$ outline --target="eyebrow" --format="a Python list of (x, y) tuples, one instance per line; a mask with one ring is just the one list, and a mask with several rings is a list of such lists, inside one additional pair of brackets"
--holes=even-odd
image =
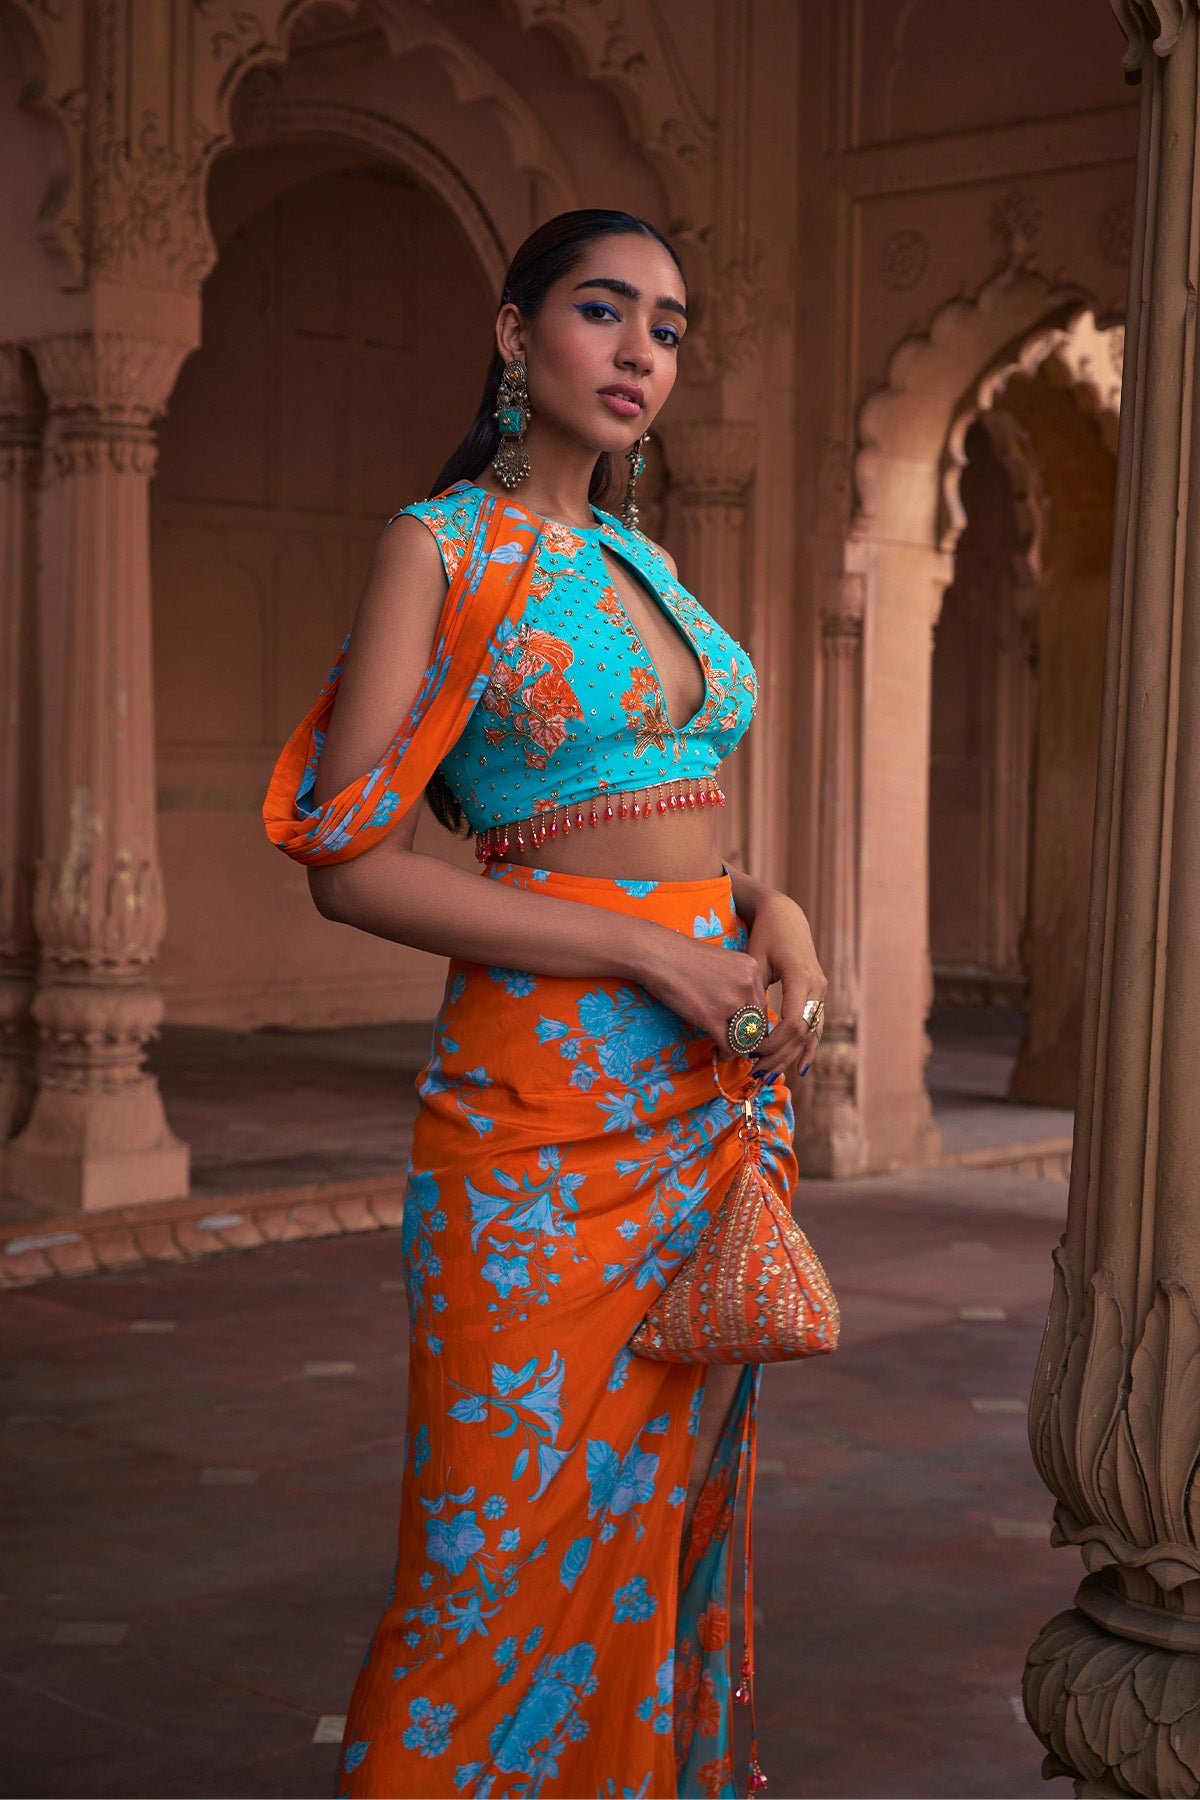
[[(598, 288), (635, 301), (642, 298), (641, 291), (630, 283), (618, 278), (596, 278), (576, 284), (575, 292), (587, 288)], [(658, 298), (657, 309), (675, 312), (686, 320), (688, 316), (686, 305), (669, 295)]]

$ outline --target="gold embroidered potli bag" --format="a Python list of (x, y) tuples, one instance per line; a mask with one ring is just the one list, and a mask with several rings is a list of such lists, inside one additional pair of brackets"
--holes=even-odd
[(738, 1132), (743, 1149), (742, 1161), (691, 1253), (642, 1320), (629, 1345), (641, 1357), (665, 1362), (764, 1363), (829, 1353), (837, 1346), (840, 1319), (837, 1301), (822, 1264), (784, 1199), (776, 1192), (762, 1166), (761, 1135), (750, 1094), (738, 1100), (723, 1088), (714, 1056), (714, 1073), (720, 1091), (743, 1110)]

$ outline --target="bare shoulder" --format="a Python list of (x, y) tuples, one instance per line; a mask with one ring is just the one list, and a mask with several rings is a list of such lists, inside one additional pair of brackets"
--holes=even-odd
[(320, 805), (372, 768), (387, 749), (417, 693), (428, 665), (448, 584), (437, 542), (429, 528), (417, 517), (402, 515), (392, 521), (376, 543), (359, 602), (317, 775), (315, 798)]
[(408, 513), (396, 515), (381, 534), (376, 544), (364, 591), (365, 600), (375, 585), (377, 576), (384, 591), (393, 589), (398, 581), (407, 590), (412, 583), (436, 588), (440, 582), (441, 594), (445, 593), (446, 583), (440, 550), (432, 527), (420, 517)]

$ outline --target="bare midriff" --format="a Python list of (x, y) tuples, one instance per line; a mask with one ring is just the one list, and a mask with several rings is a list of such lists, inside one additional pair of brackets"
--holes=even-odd
[(477, 839), (476, 853), (484, 867), (500, 861), (559, 872), (624, 880), (697, 880), (723, 873), (719, 842), (723, 834), (725, 796), (715, 777), (662, 783), (650, 788), (605, 791), (569, 805), (541, 811), (535, 817), (495, 827)]

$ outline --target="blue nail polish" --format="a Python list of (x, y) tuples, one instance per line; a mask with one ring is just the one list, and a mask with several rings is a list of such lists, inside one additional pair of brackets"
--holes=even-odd
[(805, 1076), (808, 1072), (812, 1064), (809, 1064), (802, 1068), (800, 1072), (801, 1077)]

